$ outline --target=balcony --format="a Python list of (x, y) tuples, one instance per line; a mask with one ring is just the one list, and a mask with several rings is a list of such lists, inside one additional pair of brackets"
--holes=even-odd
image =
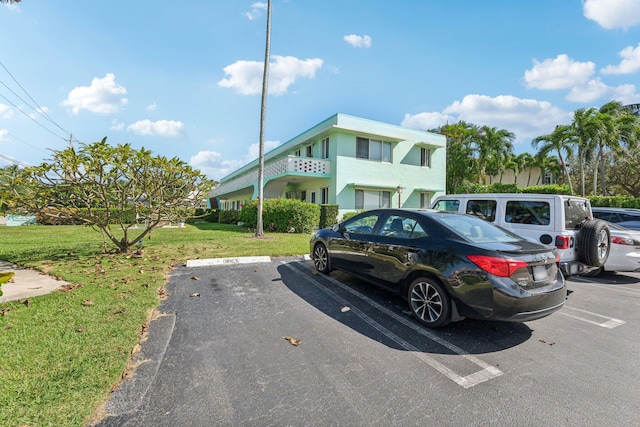
[[(278, 177), (282, 178), (288, 175), (294, 175), (298, 177), (308, 176), (310, 178), (315, 178), (319, 176), (329, 176), (330, 170), (331, 162), (327, 160), (304, 157), (288, 156), (288, 157), (271, 163), (265, 164), (264, 171), (264, 181), (266, 182), (271, 178)], [(222, 183), (213, 190), (212, 196), (218, 196), (238, 190), (256, 184), (258, 180), (258, 168), (256, 167), (242, 175)]]

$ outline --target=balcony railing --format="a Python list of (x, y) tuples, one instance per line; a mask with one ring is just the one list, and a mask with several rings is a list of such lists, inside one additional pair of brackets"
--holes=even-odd
[[(264, 172), (264, 176), (265, 180), (271, 177), (284, 175), (292, 173), (299, 174), (330, 174), (330, 161), (322, 159), (292, 156), (265, 165)], [(227, 182), (222, 183), (212, 191), (214, 196), (230, 192), (242, 188), (246, 187), (258, 180), (258, 167), (238, 177)]]

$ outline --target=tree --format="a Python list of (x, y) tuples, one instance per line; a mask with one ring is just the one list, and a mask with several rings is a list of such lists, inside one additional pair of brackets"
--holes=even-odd
[(267, 18), (266, 39), (265, 56), (263, 73), (261, 107), (260, 126), (259, 149), (259, 156), (258, 183), (259, 189), (258, 202), (257, 223), (255, 237), (262, 237), (264, 233), (262, 209), (263, 211), (264, 194), (264, 134), (266, 115), (266, 101), (268, 89), (268, 81), (270, 54), (271, 20), (271, 0), (268, 0), (267, 7)]
[(475, 141), (477, 152), (477, 169), (478, 179), (481, 184), (485, 184), (487, 172), (491, 176), (495, 176), (499, 174), (503, 171), (508, 160), (513, 152), (513, 141), (515, 138), (515, 134), (503, 129), (497, 129), (496, 127), (482, 126)]
[(22, 0), (0, 0), (0, 4), (9, 4), (18, 3)]
[(465, 182), (477, 181), (471, 177), (473, 174), (473, 156), (474, 154), (471, 141), (473, 141), (477, 132), (476, 127), (463, 121), (460, 121), (456, 124), (443, 126), (436, 131), (446, 136), (446, 142), (447, 146), (446, 151), (447, 162), (446, 173), (446, 189), (449, 194), (458, 192), (462, 189)]
[(17, 165), (9, 165), (0, 169), (0, 213), (4, 213), (7, 209), (10, 202), (13, 191), (13, 184), (16, 180), (16, 177), (20, 175), (21, 171)]
[(575, 111), (571, 125), (571, 130), (576, 138), (577, 152), (577, 160), (580, 176), (580, 195), (583, 196), (586, 194), (585, 185), (585, 173), (586, 163), (593, 158), (594, 150), (596, 143), (596, 137), (599, 126), (597, 112), (595, 108), (586, 109), (582, 108)]
[(568, 165), (565, 160), (571, 160), (573, 156), (573, 148), (575, 140), (570, 128), (568, 125), (557, 125), (551, 134), (537, 137), (532, 140), (532, 146), (536, 149), (541, 142), (543, 143), (539, 150), (539, 155), (542, 157), (546, 157), (551, 151), (556, 151), (560, 165), (562, 176), (567, 178), (570, 190), (570, 194), (573, 195), (573, 189), (571, 177), (569, 173)]
[[(108, 145), (105, 137), (100, 143), (82, 144), (78, 151), (73, 148), (53, 152), (51, 162), (27, 168), (13, 178), (11, 204), (24, 212), (69, 220), (90, 226), (101, 232), (105, 241), (105, 251), (108, 239), (123, 253), (140, 241), (164, 221), (178, 221), (193, 216), (193, 211), (211, 191), (212, 182), (177, 158), (153, 157), (150, 150), (135, 150), (129, 144), (114, 146)], [(144, 217), (144, 229), (137, 228), (136, 222), (126, 218), (138, 218), (139, 214)]]

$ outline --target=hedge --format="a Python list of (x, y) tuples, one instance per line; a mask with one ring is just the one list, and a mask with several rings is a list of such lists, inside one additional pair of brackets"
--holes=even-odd
[(330, 227), (338, 222), (337, 218), (339, 207), (339, 205), (331, 204), (321, 204), (320, 207), (320, 218), (319, 227), (320, 229)]
[[(263, 204), (263, 227), (265, 231), (276, 232), (307, 233), (311, 233), (319, 223), (320, 217), (320, 207), (316, 204), (304, 202), (294, 199), (289, 199), (280, 198), (265, 200)], [(246, 227), (255, 228), (257, 225), (257, 213), (258, 201), (252, 201), (245, 204), (240, 214), (240, 219)]]

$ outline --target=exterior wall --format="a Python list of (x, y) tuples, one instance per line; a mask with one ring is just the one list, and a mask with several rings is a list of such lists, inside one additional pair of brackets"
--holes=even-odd
[[(386, 191), (390, 193), (392, 206), (398, 206), (398, 186), (401, 186), (400, 206), (410, 208), (420, 208), (420, 193), (424, 193), (433, 198), (444, 193), (446, 174), (446, 138), (441, 135), (341, 114), (336, 114), (265, 155), (265, 198), (288, 196), (298, 198), (306, 191), (305, 201), (310, 202), (315, 191), (315, 203), (322, 204), (322, 188), (328, 188), (328, 204), (339, 204), (339, 215), (356, 209), (356, 190), (375, 191)], [(256, 160), (222, 179), (218, 188), (214, 189), (212, 196), (217, 198), (224, 209), (225, 201), (237, 201), (257, 198), (257, 171), (258, 165)], [(391, 162), (356, 158), (357, 137), (383, 141), (391, 144)], [(421, 147), (431, 151), (431, 167), (421, 167)], [(326, 137), (329, 141), (329, 157), (322, 159), (322, 141)], [(311, 144), (312, 159), (307, 157), (307, 148)], [(309, 165), (293, 170), (291, 164)]]

